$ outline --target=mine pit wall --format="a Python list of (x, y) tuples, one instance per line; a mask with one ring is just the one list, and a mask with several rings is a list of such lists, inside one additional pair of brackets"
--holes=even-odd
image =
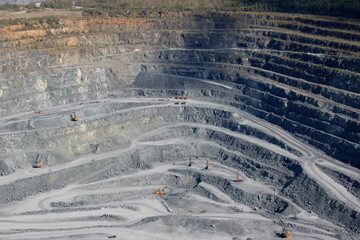
[[(125, 172), (134, 169), (148, 169), (152, 162), (171, 162), (177, 159), (183, 159), (190, 155), (199, 154), (205, 158), (209, 158), (214, 162), (219, 161), (225, 165), (235, 168), (240, 167), (248, 178), (253, 178), (277, 187), (281, 193), (288, 197), (304, 209), (315, 212), (321, 216), (327, 218), (351, 229), (356, 231), (358, 222), (357, 214), (341, 203), (329, 197), (325, 191), (302, 172), (301, 166), (295, 161), (272, 152), (254, 144), (250, 144), (220, 132), (197, 128), (184, 128), (180, 127), (167, 135), (159, 134), (150, 139), (156, 141), (182, 136), (197, 139), (206, 140), (219, 146), (213, 146), (209, 149), (207, 144), (197, 143), (191, 146), (181, 145), (150, 146), (121, 156), (106, 158), (102, 160), (92, 161), (77, 167), (69, 168), (18, 181), (7, 185), (0, 186), (0, 190), (4, 193), (0, 198), (1, 203), (8, 203), (21, 200), (26, 197), (40, 192), (63, 188), (68, 183), (81, 180), (82, 183), (94, 182), (120, 175)], [(229, 180), (218, 177), (214, 177), (189, 170), (184, 171), (170, 170), (176, 174), (186, 175), (189, 180), (186, 184), (170, 181), (163, 174), (151, 177), (155, 179), (133, 179), (129, 182), (123, 183), (127, 186), (136, 186), (150, 184), (168, 185), (175, 184), (177, 188), (190, 187), (198, 194), (212, 198), (205, 189), (197, 185), (201, 182), (208, 183), (221, 188), (232, 200), (253, 207), (261, 207), (277, 214), (296, 215), (297, 210), (282, 199), (272, 194), (256, 193), (249, 193), (232, 186)], [(81, 207), (101, 202), (114, 200), (128, 195), (114, 193), (107, 196), (93, 194), (90, 199), (86, 196), (77, 197), (75, 202), (81, 202)], [(219, 116), (228, 114), (227, 113), (203, 109), (200, 115), (210, 120), (214, 113)], [(46, 163), (51, 165), (53, 160), (57, 162), (62, 158), (49, 159), (47, 154), (43, 153)], [(172, 113), (165, 117), (170, 120), (172, 115), (175, 124), (180, 115), (176, 116)], [(230, 151), (246, 152), (246, 157), (240, 157)], [(254, 128), (254, 131), (248, 131), (248, 134), (260, 137)], [(106, 143), (99, 143), (99, 149), (106, 149)], [(327, 204), (320, 204), (318, 200), (320, 196)], [(133, 118), (121, 117), (122, 120), (130, 121)], [(224, 142), (228, 143), (225, 149), (220, 147)], [(228, 128), (229, 123), (224, 123), (220, 126)], [(114, 181), (118, 188), (122, 181)], [(102, 169), (95, 174), (92, 169)], [(10, 189), (21, 189), (21, 191), (10, 191)], [(193, 123), (206, 121), (198, 119)], [(186, 164), (184, 161), (175, 164)], [(155, 118), (154, 122), (160, 120)], [(199, 109), (194, 112), (199, 113)]]
[[(358, 116), (358, 111), (344, 110), (341, 109), (333, 103), (295, 91), (290, 90), (264, 82), (253, 77), (246, 77), (231, 72), (203, 69), (197, 69), (187, 74), (174, 67), (159, 72), (171, 75), (176, 75), (194, 77), (202, 79), (210, 79), (219, 80), (219, 78), (212, 76), (219, 76), (225, 80), (238, 89), (229, 91), (221, 90), (225, 94), (215, 91), (211, 93), (212, 97), (222, 97), (221, 101), (227, 101), (230, 105), (238, 107), (257, 116), (276, 124), (300, 137), (324, 151), (328, 154), (346, 163), (350, 163), (354, 166), (359, 167), (360, 161), (358, 158), (360, 151), (359, 145), (360, 137), (358, 130), (360, 126), (359, 120), (350, 116)], [(184, 91), (189, 86), (184, 82)], [(155, 83), (148, 82), (148, 87)], [(149, 74), (156, 74), (157, 72)], [(161, 80), (159, 83), (161, 87)]]
[[(161, 94), (165, 96), (170, 95), (172, 88), (176, 91), (186, 92), (193, 97), (203, 97), (210, 93), (203, 90), (200, 83), (196, 79), (211, 80), (224, 83), (234, 88), (230, 91), (216, 87), (210, 94), (222, 101), (226, 101), (230, 105), (235, 106), (278, 125), (295, 134), (334, 157), (346, 163), (359, 167), (360, 162), (358, 158), (360, 151), (359, 145), (360, 139), (359, 107), (360, 97), (357, 93), (337, 91), (334, 87), (330, 88), (286, 75), (277, 73), (273, 68), (271, 73), (261, 72), (266, 66), (266, 57), (255, 56), (259, 59), (263, 59), (264, 63), (251, 71), (241, 69), (246, 59), (250, 58), (248, 53), (231, 53), (225, 52), (180, 50), (174, 51), (168, 50), (151, 53), (141, 53), (128, 56), (122, 56), (119, 61), (135, 61), (140, 63), (132, 66), (124, 62), (120, 71), (117, 65), (110, 66), (102, 65), (100, 60), (94, 59), (99, 62), (99, 68), (95, 68), (91, 65), (79, 68), (75, 67), (42, 70), (35, 66), (28, 66), (26, 62), (32, 63), (36, 62), (26, 58), (21, 59), (23, 64), (12, 63), (24, 69), (15, 69), (24, 71), (27, 67), (36, 71), (20, 74), (7, 73), (12, 69), (3, 69), (4, 72), (0, 97), (2, 101), (2, 109), (4, 114), (22, 110), (39, 109), (65, 104), (76, 103), (90, 99), (101, 99), (113, 95), (133, 96), (139, 94), (135, 91), (127, 91), (123, 86), (129, 86), (132, 76), (137, 76), (133, 87), (144, 88), (147, 96), (157, 96), (153, 86), (169, 89)], [(59, 61), (61, 57), (55, 54), (50, 56), (43, 52), (34, 51), (35, 55), (42, 53), (38, 57), (39, 66), (46, 65), (50, 67)], [(269, 78), (283, 85), (275, 85), (265, 80)], [(101, 55), (90, 51), (84, 55)], [(115, 54), (121, 54), (122, 50), (115, 49)], [(86, 60), (92, 65), (93, 58)], [(15, 103), (17, 107), (9, 107)], [(291, 90), (285, 85), (291, 85)], [(48, 56), (52, 61), (47, 62)], [(112, 57), (115, 62), (117, 57)], [(150, 64), (156, 61), (156, 65)], [(316, 94), (323, 97), (318, 98)]]
[[(62, 54), (46, 50), (16, 51), (5, 51), (1, 53), (1, 76), (0, 106), (2, 118), (17, 113), (33, 114), (32, 110), (79, 104), (89, 100), (94, 101), (107, 98), (138, 97), (154, 97), (159, 98), (180, 95), (200, 100), (233, 106), (280, 126), (339, 160), (360, 168), (359, 101), (358, 59), (345, 51), (358, 51), (358, 45), (340, 44), (330, 40), (314, 40), (296, 35), (280, 35), (272, 31), (249, 30), (241, 31), (223, 30), (224, 25), (230, 28), (240, 27), (233, 18), (231, 23), (208, 19), (198, 25), (191, 21), (181, 26), (193, 28), (191, 32), (125, 32), (80, 36), (85, 47), (95, 43), (101, 47), (65, 50)], [(302, 172), (301, 165), (293, 160), (214, 130), (196, 128), (189, 130), (183, 135), (204, 139), (218, 145), (210, 149), (204, 145), (194, 145), (193, 149), (179, 145), (165, 148), (154, 146), (121, 158), (107, 158), (75, 167), (19, 181), (0, 187), (0, 200), (5, 203), (17, 201), (41, 191), (64, 188), (64, 178), (69, 182), (81, 178), (86, 182), (94, 181), (86, 177), (95, 169), (109, 166), (93, 178), (104, 179), (118, 175), (129, 169), (148, 168), (147, 161), (152, 162), (151, 154), (160, 156), (162, 162), (174, 157), (181, 158), (188, 157), (188, 153), (201, 155), (235, 168), (240, 166), (245, 174), (278, 187), (279, 192), (305, 209), (356, 231), (360, 225), (358, 213), (330, 197), (325, 191)], [(41, 154), (48, 165), (64, 164), (91, 153), (104, 153), (115, 150), (108, 142), (115, 142), (119, 148), (129, 147), (129, 141), (139, 134), (142, 119), (146, 117), (148, 131), (155, 126), (150, 123), (163, 124), (181, 122), (210, 124), (268, 141), (296, 155), (300, 153), (274, 138), (256, 130), (231, 121), (231, 114), (225, 111), (186, 107), (182, 116), (177, 109), (143, 110), (130, 114), (107, 116), (106, 108), (83, 111), (84, 117), (104, 113), (106, 117), (88, 122), (86, 132), (69, 122), (69, 113), (60, 111), (57, 120), (58, 129), (36, 129), (40, 127), (51, 127), (51, 123), (45, 119), (27, 123), (18, 118), (8, 119), (8, 128), (4, 127), (3, 131), (21, 131), (6, 139), (0, 138), (0, 146), (10, 153), (32, 148), (44, 148)], [(255, 206), (264, 205), (270, 208), (280, 203), (280, 209), (271, 209), (284, 214), (295, 211), (286, 202), (268, 195), (249, 194), (232, 187), (228, 180), (211, 178), (191, 172), (183, 172), (191, 176), (194, 187), (200, 181), (209, 182), (224, 190), (237, 201), (249, 201)], [(10, 154), (0, 174), (7, 175), (38, 157), (34, 152), (23, 155)], [(329, 55), (329, 44), (340, 52), (343, 56)], [(265, 20), (258, 15), (252, 24), (267, 25)], [(247, 157), (236, 155), (227, 150), (235, 151), (240, 149), (247, 152)], [(211, 81), (229, 86), (232, 90), (200, 81)], [(246, 49), (272, 50), (271, 54)], [(206, 196), (206, 191), (199, 186), (195, 190)], [(241, 24), (248, 23), (253, 16), (246, 16)], [(108, 48), (102, 47), (105, 41), (115, 45)], [(244, 48), (244, 50), (218, 50), (222, 48)], [(170, 29), (180, 26), (173, 22), (166, 27)], [(24, 189), (20, 195), (9, 189)], [(112, 132), (116, 137), (105, 138), (106, 134)], [(166, 136), (155, 136), (150, 140), (159, 140)], [(77, 200), (86, 206), (86, 198)], [(220, 146), (226, 140), (227, 148)], [(158, 183), (165, 183), (165, 179), (159, 179)], [(312, 55), (307, 52), (322, 54), (326, 55)], [(72, 146), (65, 150), (60, 146)], [(179, 132), (174, 130), (173, 134), (179, 136)], [(294, 26), (285, 25), (289, 30)], [(218, 33), (213, 29), (222, 29)]]

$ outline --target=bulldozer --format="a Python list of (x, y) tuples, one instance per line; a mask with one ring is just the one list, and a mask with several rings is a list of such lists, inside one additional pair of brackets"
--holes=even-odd
[(188, 166), (190, 167), (194, 165), (195, 163), (190, 159), (192, 158), (189, 158), (189, 162)]
[(160, 188), (156, 190), (155, 189), (155, 194), (160, 195), (165, 195), (165, 189), (168, 187), (166, 186), (162, 189), (160, 189)]
[(292, 238), (292, 236), (290, 232), (290, 230), (284, 228), (286, 227), (284, 225), (281, 233), (280, 236), (282, 238)]
[(74, 121), (78, 121), (79, 120), (77, 115), (75, 111), (72, 117), (73, 122)]
[(235, 181), (238, 182), (243, 182), (243, 179), (241, 178), (239, 178), (239, 170), (237, 170), (237, 176)]
[(42, 166), (42, 162), (41, 157), (40, 159), (36, 161), (34, 167), (36, 168), (40, 168)]

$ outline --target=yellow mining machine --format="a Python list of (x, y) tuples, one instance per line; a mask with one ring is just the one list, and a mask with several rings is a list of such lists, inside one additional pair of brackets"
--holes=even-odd
[(207, 160), (205, 169), (209, 170), (208, 169), (210, 168), (209, 163), (209, 161)]
[(73, 122), (74, 121), (78, 121), (79, 120), (77, 115), (75, 111), (72, 117)]
[(194, 165), (195, 163), (191, 160), (193, 159), (189, 158), (189, 162), (188, 166), (190, 167)]
[(284, 225), (281, 233), (281, 235), (280, 233), (281, 238), (292, 238), (292, 236), (290, 232), (290, 230), (284, 228), (286, 227)]
[(42, 162), (41, 157), (40, 159), (36, 161), (34, 167), (36, 168), (40, 168), (42, 166)]
[(41, 110), (34, 110), (35, 113), (39, 114), (43, 114), (43, 111)]
[(166, 186), (162, 189), (160, 189), (160, 188), (156, 190), (155, 189), (155, 194), (160, 195), (165, 195), (165, 189), (168, 187)]
[(239, 178), (239, 170), (237, 170), (237, 173), (236, 182), (243, 182), (243, 179), (241, 178)]

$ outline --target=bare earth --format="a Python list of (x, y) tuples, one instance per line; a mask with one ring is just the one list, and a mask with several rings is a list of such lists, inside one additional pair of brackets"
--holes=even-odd
[(4, 19), (29, 18), (37, 18), (47, 16), (70, 16), (74, 17), (77, 16), (77, 17), (82, 15), (81, 11), (75, 11), (61, 10), (45, 9), (43, 10), (38, 10), (30, 12), (28, 12), (25, 10), (16, 11), (12, 11), (0, 10), (0, 19)]

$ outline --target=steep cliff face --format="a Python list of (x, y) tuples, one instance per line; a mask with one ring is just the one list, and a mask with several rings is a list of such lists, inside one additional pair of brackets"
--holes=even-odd
[[(229, 104), (242, 106), (241, 108), (282, 127), (341, 161), (359, 167), (359, 130), (360, 87), (359, 60), (358, 55), (360, 47), (357, 40), (360, 36), (358, 25), (347, 22), (341, 22), (330, 19), (324, 20), (295, 17), (258, 14), (202, 13), (204, 14), (185, 14), (167, 19), (152, 18), (148, 19), (137, 19), (63, 20), (61, 28), (47, 30), (43, 27), (33, 31), (21, 31), (5, 27), (6, 33), (1, 37), (14, 40), (1, 43), (3, 48), (19, 45), (40, 48), (57, 46), (59, 51), (39, 50), (22, 51), (18, 53), (7, 51), (2, 53), (2, 72), (6, 79), (12, 79), (5, 86), (18, 82), (27, 86), (23, 91), (33, 91), (31, 86), (34, 82), (47, 84), (49, 74), (58, 79), (66, 79), (70, 78), (76, 81), (71, 83), (75, 97), (68, 98), (68, 94), (56, 100), (48, 98), (35, 102), (41, 106), (50, 106), (52, 101), (77, 101), (93, 91), (85, 91), (75, 94), (76, 88), (85, 85), (90, 89), (95, 89), (92, 85), (101, 74), (106, 84), (98, 84), (98, 88), (102, 88), (105, 95), (107, 91), (117, 85), (128, 85), (140, 71), (150, 74), (168, 74), (172, 76), (194, 77), (200, 79), (225, 82), (237, 88), (227, 97)], [(2, 88), (2, 94), (5, 112), (19, 110), (19, 106), (13, 107), (7, 100), (7, 96), (15, 97), (13, 90)], [(88, 68), (97, 64), (103, 68), (95, 73), (79, 69), (74, 71), (73, 67), (79, 65)], [(40, 90), (44, 93), (55, 90), (50, 85)], [(54, 36), (50, 39), (33, 37), (47, 35), (48, 31)], [(58, 85), (68, 88), (67, 84)], [(35, 104), (33, 100), (26, 104)], [(137, 66), (130, 66), (133, 61)], [(171, 83), (167, 90), (172, 90)], [(70, 69), (62, 68), (70, 65)]]
[[(231, 220), (220, 223), (217, 218), (209, 220), (211, 214), (233, 214), (234, 210), (220, 208), (232, 201), (243, 204), (247, 210), (262, 208), (256, 233), (266, 232), (264, 239), (276, 236), (269, 220), (285, 218), (293, 224), (304, 239), (313, 237), (345, 239), (343, 229), (350, 229), (349, 238), (359, 231), (359, 217), (358, 170), (350, 166), (360, 167), (360, 78), (359, 55), (360, 25), (342, 20), (286, 15), (212, 12), (208, 13), (185, 13), (156, 14), (150, 18), (65, 18), (57, 28), (35, 22), (33, 30), (25, 30), (23, 25), (2, 28), (0, 38), (0, 148), (3, 159), (0, 163), (0, 173), (2, 177), (0, 203), (5, 204), (35, 198), (43, 208), (26, 214), (64, 213), (70, 209), (95, 211), (102, 207), (115, 209), (117, 215), (98, 218), (116, 222), (137, 229), (149, 229), (154, 223), (171, 227), (171, 221), (185, 227), (198, 224), (208, 230), (214, 228), (233, 237), (254, 237), (244, 227), (230, 228)], [(147, 199), (154, 184), (169, 186), (171, 194), (163, 198), (155, 214), (140, 218), (122, 217), (123, 209), (105, 204), (136, 198)], [(206, 172), (203, 168), (185, 169), (181, 164), (196, 155), (213, 162), (214, 172)], [(26, 170), (33, 160), (41, 157), (51, 171), (41, 169), (40, 173)], [(233, 169), (239, 169), (250, 182), (243, 186), (230, 180)], [(153, 203), (141, 207), (125, 201), (126, 209), (137, 212)], [(216, 202), (216, 210), (209, 215), (201, 215), (207, 211), (213, 211), (213, 203), (201, 203), (204, 198)], [(75, 111), (80, 116), (81, 121), (71, 121)], [(36, 114), (33, 110), (43, 110), (45, 114)], [(20, 172), (24, 175), (18, 178), (12, 177)], [(87, 220), (95, 221), (94, 216), (88, 216)], [(53, 195), (39, 194), (53, 191)], [(191, 214), (200, 214), (202, 220)], [(62, 195), (63, 191), (73, 198)], [(125, 192), (116, 192), (120, 187)]]

